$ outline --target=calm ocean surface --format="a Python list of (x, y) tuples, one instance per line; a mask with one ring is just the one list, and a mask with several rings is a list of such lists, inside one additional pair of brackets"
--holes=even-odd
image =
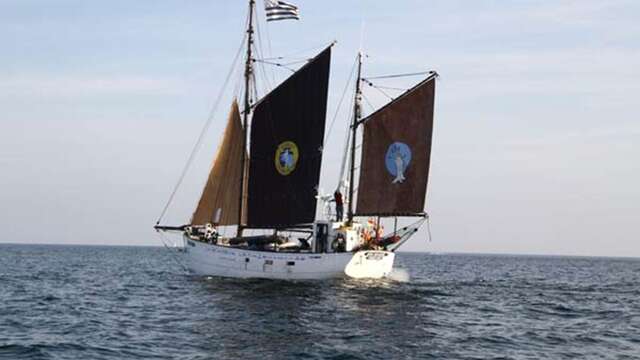
[(396, 263), (410, 272), (410, 281), (358, 281), (348, 280), (297, 282), (209, 279), (187, 275), (164, 248), (0, 245), (0, 359), (429, 359), (640, 359), (640, 260), (591, 258), (400, 254)]

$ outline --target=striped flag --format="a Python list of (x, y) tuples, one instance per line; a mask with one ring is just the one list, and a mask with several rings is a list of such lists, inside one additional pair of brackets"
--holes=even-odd
[(298, 7), (290, 3), (284, 1), (278, 0), (265, 0), (265, 8), (267, 17), (267, 21), (275, 21), (291, 19), (299, 20)]

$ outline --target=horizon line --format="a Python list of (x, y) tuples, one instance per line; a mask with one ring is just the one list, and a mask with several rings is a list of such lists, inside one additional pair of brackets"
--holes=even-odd
[[(552, 254), (530, 253), (502, 253), (498, 252), (494, 253), (489, 252), (439, 251), (419, 251), (406, 250), (402, 251), (397, 251), (397, 253), (414, 254), (424, 254), (436, 256), (445, 255), (452, 255), (456, 256), (465, 255), (488, 256), (539, 257), (562, 257), (585, 258), (598, 258), (621, 259), (629, 259), (640, 260), (640, 256), (632, 255), (591, 255), (569, 254)], [(164, 248), (167, 246), (161, 245), (155, 245), (133, 244), (128, 245), (122, 244), (93, 244), (79, 243), (75, 244), (61, 243), (20, 243), (4, 242), (0, 241), (0, 246), (6, 245), (29, 246), (50, 246), (69, 247), (73, 246), (82, 247), (124, 247), (147, 248)]]

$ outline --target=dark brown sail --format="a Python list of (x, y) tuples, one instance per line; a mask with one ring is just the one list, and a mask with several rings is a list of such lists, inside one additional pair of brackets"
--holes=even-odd
[(423, 213), (429, 172), (432, 138), (435, 84), (435, 74), (368, 117), (364, 119), (364, 133), (361, 168), (358, 187), (356, 215), (365, 216), (371, 215), (386, 216), (411, 216)]
[(257, 104), (252, 120), (248, 196), (248, 227), (259, 228), (278, 228), (311, 223), (315, 219), (317, 186), (319, 181), (326, 114), (331, 48), (329, 47), (275, 89)]
[[(227, 124), (222, 141), (218, 148), (208, 179), (197, 207), (193, 215), (191, 225), (202, 225), (216, 222), (216, 213), (220, 213), (219, 225), (233, 225), (238, 224), (238, 206), (241, 160), (242, 152), (242, 126), (237, 102), (233, 101)], [(247, 211), (243, 211), (245, 219)]]

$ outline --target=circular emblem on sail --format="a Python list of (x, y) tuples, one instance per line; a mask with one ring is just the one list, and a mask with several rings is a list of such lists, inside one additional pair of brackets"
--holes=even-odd
[(299, 151), (297, 146), (294, 142), (290, 141), (286, 141), (279, 144), (275, 154), (275, 166), (278, 172), (282, 175), (286, 176), (290, 174), (295, 170), (299, 157)]
[(387, 171), (395, 178), (392, 181), (393, 184), (402, 183), (406, 180), (405, 175), (406, 170), (410, 164), (412, 156), (410, 147), (406, 144), (401, 142), (394, 142), (389, 146), (385, 156), (385, 163)]

